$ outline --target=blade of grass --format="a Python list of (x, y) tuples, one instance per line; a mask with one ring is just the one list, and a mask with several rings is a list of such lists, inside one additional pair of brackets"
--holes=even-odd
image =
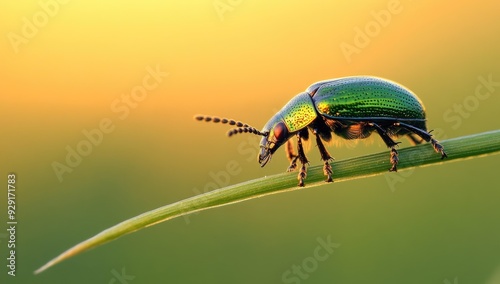
[[(230, 204), (267, 195), (300, 189), (297, 185), (296, 173), (283, 173), (275, 175), (256, 179), (212, 191), (179, 201), (147, 212), (122, 222), (78, 244), (64, 252), (35, 271), (37, 274), (71, 257), (124, 235), (167, 220), (195, 212)], [(448, 159), (441, 160), (439, 155), (434, 152), (430, 144), (424, 144), (399, 150), (400, 163), (397, 168), (402, 169), (434, 164), (446, 163), (455, 160), (489, 155), (500, 151), (500, 130), (476, 134), (443, 141), (441, 143), (448, 153)], [(388, 150), (380, 153), (338, 161), (332, 163), (335, 183), (352, 179), (371, 176), (387, 172), (390, 167)], [(325, 185), (322, 165), (309, 167), (305, 189), (320, 185)]]

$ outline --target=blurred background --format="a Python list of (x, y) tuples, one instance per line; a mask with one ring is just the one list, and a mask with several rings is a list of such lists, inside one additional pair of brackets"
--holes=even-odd
[[(473, 2), (389, 0), (375, 1), (252, 1), (238, 0), (170, 1), (39, 1), (5, 1), (1, 2), (0, 51), (1, 182), (6, 186), (8, 172), (17, 174), (17, 218), (16, 277), (7, 276), (6, 189), (0, 196), (0, 223), (1, 283), (437, 283), (500, 283), (500, 216), (498, 175), (499, 155), (382, 175), (261, 198), (180, 218), (131, 234), (66, 261), (35, 277), (33, 271), (66, 249), (119, 222), (149, 210), (228, 184), (283, 172), (289, 164), (281, 150), (263, 170), (256, 161), (258, 138), (244, 135), (226, 138), (227, 127), (193, 121), (193, 114), (211, 114), (238, 119), (259, 128), (293, 96), (318, 80), (355, 75), (374, 75), (397, 81), (415, 92), (426, 105), (429, 126), (441, 140), (500, 128), (498, 109), (500, 101), (500, 48), (497, 0)], [(328, 149), (337, 160), (387, 150), (379, 138), (370, 143), (339, 145)], [(312, 165), (321, 164), (314, 144), (308, 154)], [(327, 242), (335, 243), (335, 249), (323, 247)], [(403, 138), (401, 147), (411, 146)]]

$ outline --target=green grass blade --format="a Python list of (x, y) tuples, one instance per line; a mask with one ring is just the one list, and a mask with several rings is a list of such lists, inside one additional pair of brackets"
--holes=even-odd
[[(209, 209), (267, 195), (301, 189), (297, 185), (296, 173), (284, 173), (256, 179), (205, 193), (152, 210), (122, 222), (78, 244), (64, 252), (37, 270), (35, 274), (42, 272), (58, 263), (78, 254), (127, 234), (164, 221), (198, 211)], [(500, 151), (500, 130), (488, 132), (441, 141), (448, 155), (447, 159), (441, 160), (439, 155), (434, 152), (431, 145), (427, 143), (413, 147), (398, 150), (400, 162), (398, 166), (400, 170), (407, 168), (417, 167), (425, 165), (447, 163), (454, 160), (488, 155)], [(389, 152), (385, 151), (380, 153), (338, 161), (332, 163), (334, 181), (338, 182), (375, 175), (387, 172), (390, 167)], [(311, 187), (325, 184), (322, 165), (309, 167), (306, 182), (306, 189)]]

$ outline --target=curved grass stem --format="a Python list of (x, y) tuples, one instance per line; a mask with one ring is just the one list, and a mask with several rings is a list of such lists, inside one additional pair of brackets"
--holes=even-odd
[[(67, 250), (35, 271), (37, 274), (71, 257), (127, 234), (164, 221), (191, 213), (234, 203), (267, 195), (302, 189), (297, 186), (296, 173), (283, 173), (275, 175), (256, 179), (219, 189), (179, 201), (144, 213), (113, 226)], [(418, 167), (426, 165), (447, 163), (455, 160), (483, 156), (500, 152), (500, 130), (488, 132), (446, 140), (441, 143), (448, 153), (448, 158), (443, 160), (432, 149), (431, 144), (424, 144), (399, 150), (399, 160), (398, 169), (402, 170), (406, 168)], [(335, 183), (352, 179), (371, 176), (387, 172), (390, 167), (389, 152), (385, 151), (380, 153), (343, 160), (332, 163), (333, 176)], [(327, 184), (331, 187), (335, 185), (324, 182), (323, 165), (309, 167), (306, 188)]]

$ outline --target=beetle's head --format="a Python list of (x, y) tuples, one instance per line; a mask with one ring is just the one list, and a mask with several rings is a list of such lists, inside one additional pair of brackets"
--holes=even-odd
[(265, 125), (262, 132), (268, 135), (263, 137), (260, 143), (260, 151), (258, 157), (258, 161), (262, 168), (264, 167), (276, 150), (289, 139), (290, 139), (293, 134), (294, 133), (290, 134), (288, 129), (283, 120), (280, 116), (275, 116)]
[(317, 116), (317, 114), (311, 96), (308, 92), (304, 92), (297, 95), (293, 98), (278, 112), (269, 120), (261, 131), (244, 123), (230, 119), (199, 115), (195, 116), (195, 120), (226, 124), (237, 126), (228, 132), (228, 136), (232, 136), (239, 133), (251, 133), (257, 135), (263, 136), (260, 145), (260, 151), (258, 155), (258, 161), (262, 168), (267, 164), (276, 150), (295, 134), (309, 125)]
[(261, 167), (265, 166), (270, 159), (273, 153), (282, 145), (294, 135), (309, 125), (317, 116), (314, 104), (310, 93), (306, 91), (297, 95), (293, 98), (278, 112), (271, 118), (263, 128), (262, 133), (268, 134), (262, 138), (260, 145), (260, 152), (258, 158)]

